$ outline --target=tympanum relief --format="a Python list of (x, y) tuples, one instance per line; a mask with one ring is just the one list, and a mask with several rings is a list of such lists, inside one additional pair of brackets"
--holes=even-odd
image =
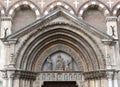
[(51, 55), (47, 57), (43, 65), (43, 66), (42, 70), (45, 71), (70, 71), (74, 70), (77, 71), (77, 67), (75, 62), (73, 58), (67, 54), (62, 52), (58, 52), (60, 53), (56, 53)]

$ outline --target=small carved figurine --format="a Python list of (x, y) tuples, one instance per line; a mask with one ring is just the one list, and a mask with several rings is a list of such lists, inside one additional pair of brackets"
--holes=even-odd
[(58, 55), (58, 57), (56, 63), (56, 70), (58, 71), (61, 70), (59, 71), (64, 70), (64, 62), (62, 58), (61, 59), (61, 55)]

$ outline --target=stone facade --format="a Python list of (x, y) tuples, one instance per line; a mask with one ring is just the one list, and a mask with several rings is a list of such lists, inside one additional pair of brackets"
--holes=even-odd
[(120, 87), (120, 54), (119, 50), (120, 40), (119, 41), (120, 35), (120, 1), (118, 0), (59, 0), (0, 0), (0, 19), (1, 17), (0, 26), (0, 65), (1, 63), (0, 72), (0, 87), (42, 87), (43, 84), (50, 81), (55, 82), (59, 81), (63, 82), (72, 81), (77, 83), (77, 87)]

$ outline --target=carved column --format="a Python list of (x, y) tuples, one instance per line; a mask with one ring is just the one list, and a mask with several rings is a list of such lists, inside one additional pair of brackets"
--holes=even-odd
[(118, 87), (118, 72), (115, 72), (114, 74), (114, 78), (113, 83), (114, 81), (114, 87)]
[(113, 77), (113, 72), (107, 72), (108, 85), (108, 87), (113, 87), (113, 79), (112, 81)]
[(95, 87), (100, 87), (100, 80), (99, 79), (97, 80), (96, 78), (95, 83)]
[(108, 82), (106, 78), (102, 78), (101, 81), (100, 87), (108, 87)]
[(8, 80), (8, 87), (13, 87), (13, 81), (14, 75), (12, 75), (16, 72), (13, 70), (9, 70), (8, 72), (7, 70)]
[(84, 86), (82, 87), (88, 87), (89, 81), (87, 80), (84, 81)]
[(94, 79), (91, 79), (90, 82), (90, 87), (95, 87), (95, 83)]
[(1, 18), (1, 31), (0, 38), (4, 38), (11, 34), (12, 21), (12, 18), (10, 17), (5, 17), (7, 16)]

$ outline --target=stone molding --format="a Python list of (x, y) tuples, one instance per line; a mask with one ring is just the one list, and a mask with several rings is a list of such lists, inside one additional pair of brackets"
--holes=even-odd
[[(2, 72), (3, 76), (4, 79), (13, 78), (22, 79), (31, 80), (35, 80), (37, 75), (37, 73), (35, 72), (22, 70), (17, 70), (14, 68), (15, 69), (10, 69), (0, 70)], [(8, 73), (9, 74), (8, 72), (11, 72), (9, 73), (13, 72), (9, 77)]]
[(12, 21), (12, 17), (3, 16), (2, 18), (1, 16), (1, 21)]
[(117, 22), (117, 17), (115, 16), (110, 16), (106, 18), (106, 22)]
[(100, 70), (94, 71), (84, 72), (84, 76), (85, 80), (99, 79), (103, 78), (108, 79), (114, 79), (115, 76), (116, 78), (116, 73), (120, 72), (117, 70), (112, 69), (108, 70), (107, 69), (105, 70)]

